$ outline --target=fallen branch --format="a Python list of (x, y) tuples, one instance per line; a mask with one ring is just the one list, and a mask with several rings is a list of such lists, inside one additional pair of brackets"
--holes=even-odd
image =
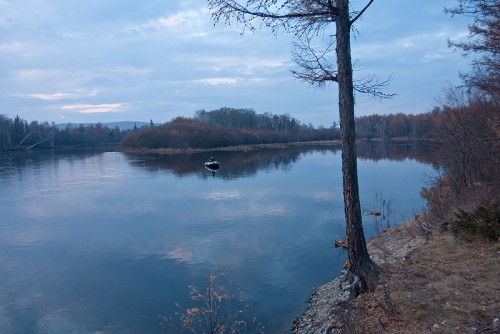
[(46, 141), (47, 141), (53, 137), (51, 136), (34, 144), (28, 147), (27, 149), (31, 149), (33, 147)]

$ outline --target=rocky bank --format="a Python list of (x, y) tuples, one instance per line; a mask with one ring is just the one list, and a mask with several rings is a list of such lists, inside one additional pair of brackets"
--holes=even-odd
[(310, 297), (309, 304), (302, 316), (294, 321), (293, 334), (370, 333), (500, 333), (500, 243), (467, 242), (457, 239), (448, 230), (435, 226), (431, 228), (418, 218), (401, 226), (387, 230), (367, 244), (372, 259), (381, 267), (380, 281), (376, 293), (363, 295), (353, 300), (345, 289), (349, 284), (343, 272), (332, 281), (318, 288)]

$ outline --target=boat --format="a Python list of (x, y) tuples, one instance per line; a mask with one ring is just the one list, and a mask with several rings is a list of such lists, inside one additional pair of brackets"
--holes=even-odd
[(220, 163), (218, 161), (214, 160), (212, 160), (205, 162), (204, 165), (207, 169), (214, 170), (216, 170), (220, 168)]

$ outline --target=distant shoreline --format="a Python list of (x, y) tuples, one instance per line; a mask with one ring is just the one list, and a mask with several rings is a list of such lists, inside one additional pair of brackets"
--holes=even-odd
[[(282, 149), (290, 147), (319, 146), (341, 146), (341, 140), (325, 140), (321, 141), (313, 141), (299, 142), (279, 143), (257, 144), (252, 144), (207, 148), (148, 148), (144, 147), (140, 148), (122, 147), (117, 147), (116, 151), (125, 153), (148, 154), (188, 154), (208, 152), (220, 152), (243, 151), (250, 151), (264, 149)], [(429, 142), (429, 140), (419, 140), (401, 137), (402, 138), (392, 138), (388, 139), (380, 138), (373, 138), (367, 139), (365, 138), (357, 139), (357, 143), (370, 142), (413, 142), (417, 141), (422, 142), (422, 141)]]
[(289, 147), (318, 146), (337, 146), (341, 145), (341, 140), (332, 140), (330, 141), (320, 141), (300, 142), (280, 143), (258, 144), (254, 144), (231, 146), (208, 148), (131, 148), (127, 147), (123, 148), (117, 148), (116, 151), (127, 153), (150, 154), (187, 154), (209, 152), (220, 152), (243, 151), (251, 151), (263, 149), (281, 149)]
[[(251, 151), (263, 149), (282, 149), (290, 147), (321, 146), (341, 146), (341, 140), (324, 140), (322, 141), (310, 141), (300, 142), (278, 143), (256, 144), (248, 144), (209, 148), (151, 148), (143, 147), (139, 148), (125, 147), (121, 147), (116, 143), (105, 143), (94, 145), (63, 145), (59, 146), (27, 149), (26, 147), (17, 147), (9, 149), (0, 149), (0, 153), (11, 152), (24, 152), (33, 151), (56, 150), (71, 150), (99, 148), (111, 149), (118, 152), (142, 154), (188, 154), (208, 152), (223, 152), (246, 151)], [(363, 138), (357, 139), (357, 143), (374, 142), (433, 142), (433, 140), (425, 139), (417, 139), (402, 137), (385, 139), (383, 138)]]

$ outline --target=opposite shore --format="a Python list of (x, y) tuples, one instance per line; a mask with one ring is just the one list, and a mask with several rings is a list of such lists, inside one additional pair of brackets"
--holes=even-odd
[[(187, 154), (209, 152), (215, 152), (252, 151), (264, 149), (282, 149), (290, 147), (324, 146), (341, 146), (341, 140), (323, 140), (321, 141), (313, 141), (297, 142), (279, 143), (253, 144), (230, 146), (207, 148), (149, 148), (143, 147), (139, 148), (123, 147), (119, 147), (115, 150), (127, 153), (152, 154)], [(381, 138), (367, 139), (358, 139), (356, 143), (375, 142), (401, 143), (410, 142), (424, 142), (429, 143), (433, 141), (429, 140), (416, 140), (409, 138), (405, 138), (397, 138), (385, 139)]]

